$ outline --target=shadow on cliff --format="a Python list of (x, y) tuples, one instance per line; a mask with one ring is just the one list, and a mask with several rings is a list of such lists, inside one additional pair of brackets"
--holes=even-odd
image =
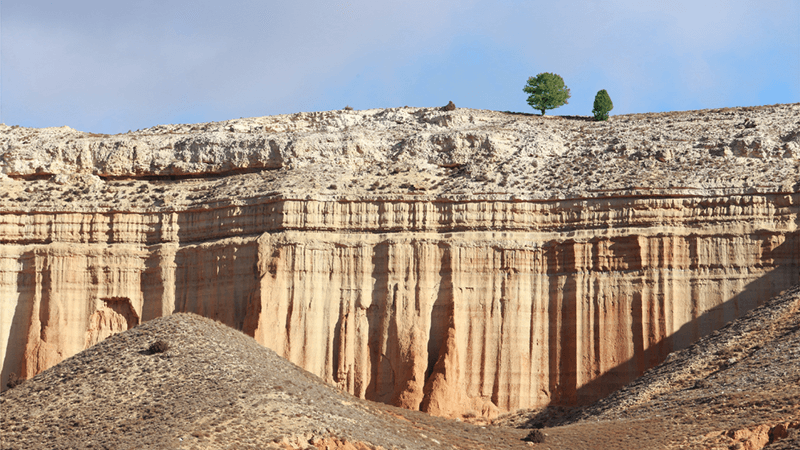
[(397, 347), (399, 339), (395, 314), (397, 285), (389, 283), (390, 261), (390, 244), (386, 241), (375, 247), (372, 257), (372, 265), (377, 269), (373, 272), (374, 284), (371, 304), (367, 309), (368, 337), (370, 356), (370, 378), (365, 391), (365, 399), (387, 403), (391, 403), (404, 386), (398, 386), (397, 374), (392, 364), (392, 354), (397, 352)]
[[(773, 248), (764, 248), (764, 260), (772, 259), (775, 263), (772, 269), (761, 277), (747, 284), (742, 291), (725, 302), (710, 309), (686, 323), (672, 334), (645, 349), (643, 340), (646, 333), (641, 319), (633, 323), (633, 335), (644, 337), (634, 343), (634, 357), (620, 364), (577, 389), (574, 398), (578, 407), (586, 406), (611, 394), (640, 376), (647, 370), (663, 362), (669, 353), (688, 347), (698, 339), (711, 333), (759, 306), (786, 289), (800, 282), (800, 233), (796, 232), (788, 235), (783, 243)], [(558, 426), (570, 415), (565, 412), (571, 408), (556, 400), (530, 418), (523, 427), (530, 428)], [(634, 297), (631, 314), (641, 316), (642, 306), (642, 296)]]
[(26, 377), (24, 366), (24, 357), (29, 328), (32, 321), (32, 313), (35, 296), (33, 279), (36, 275), (35, 268), (35, 258), (33, 252), (28, 251), (22, 254), (19, 258), (21, 269), (17, 275), (18, 298), (8, 335), (9, 339), (6, 346), (0, 379), (0, 391), (6, 390), (6, 384), (11, 373), (21, 376)]

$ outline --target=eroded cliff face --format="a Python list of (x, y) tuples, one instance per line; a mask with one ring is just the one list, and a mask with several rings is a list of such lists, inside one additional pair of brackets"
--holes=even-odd
[[(633, 133), (627, 122), (642, 126), (635, 116), (616, 116), (610, 125), (559, 118), (511, 117), (474, 110), (383, 115), (419, 118), (413, 130), (403, 132), (374, 118), (382, 113), (362, 112), (362, 131), (354, 112), (331, 113), (356, 131), (305, 130), (301, 140), (285, 118), (285, 129), (267, 131), (288, 143), (324, 141), (338, 135), (339, 154), (327, 171), (323, 162), (330, 143), (310, 146), (305, 157), (285, 153), (295, 145), (269, 146), (270, 140), (248, 135), (246, 147), (219, 137), (223, 150), (212, 150), (219, 160), (188, 144), (173, 147), (213, 167), (190, 177), (164, 171), (170, 155), (159, 154), (159, 168), (151, 170), (128, 150), (142, 143), (124, 134), (125, 145), (113, 146), (115, 137), (81, 136), (95, 162), (100, 158), (94, 148), (121, 149), (101, 156), (114, 161), (138, 161), (141, 168), (111, 175), (82, 155), (70, 165), (66, 153), (47, 161), (34, 153), (83, 146), (72, 132), (46, 140), (31, 130), (6, 128), (0, 181), (0, 359), (4, 384), (11, 371), (29, 377), (125, 328), (180, 310), (208, 316), (251, 334), (261, 343), (325, 380), (361, 397), (448, 416), (476, 413), (491, 417), (499, 412), (552, 404), (573, 405), (600, 399), (657, 364), (673, 351), (722, 326), (800, 280), (798, 160), (790, 151), (796, 147), (799, 105), (731, 111), (654, 115), (688, 139), (614, 148)], [(764, 154), (726, 154), (725, 129), (758, 130)], [(265, 151), (276, 166), (239, 164), (239, 172), (218, 172), (231, 169), (215, 151)], [(592, 167), (608, 183), (592, 185), (584, 179), (573, 184), (555, 175)], [(485, 140), (464, 139), (464, 124), (482, 123)], [(370, 161), (359, 160), (353, 142), (368, 142)], [(43, 141), (32, 149), (17, 143), (20, 134)], [(530, 179), (513, 169), (529, 157)], [(539, 129), (527, 142), (519, 130)], [(537, 139), (538, 155), (525, 145)], [(629, 176), (620, 184), (614, 168)], [(434, 142), (430, 137), (431, 124), (439, 128)], [(159, 142), (153, 131), (143, 142)], [(682, 183), (702, 177), (704, 185)]]

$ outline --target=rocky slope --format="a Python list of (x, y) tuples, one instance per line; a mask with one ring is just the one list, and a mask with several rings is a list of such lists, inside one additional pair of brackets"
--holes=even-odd
[(679, 349), (731, 321), (800, 280), (800, 158), (800, 104), (622, 116), (600, 123), (577, 117), (546, 117), (466, 109), (410, 108), (309, 113), (192, 125), (168, 125), (111, 137), (68, 130), (0, 126), (0, 352), (3, 384), (12, 372), (29, 377), (113, 334), (175, 311), (196, 312), (241, 330), (322, 379), (358, 396), (447, 416), (484, 415), (548, 405), (586, 404), (611, 393)]

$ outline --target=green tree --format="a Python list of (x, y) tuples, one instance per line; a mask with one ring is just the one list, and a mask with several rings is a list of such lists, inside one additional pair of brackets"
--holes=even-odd
[(598, 91), (595, 98), (592, 112), (596, 120), (600, 121), (604, 121), (608, 119), (609, 115), (608, 113), (613, 109), (613, 104), (610, 97), (605, 89)]
[(565, 85), (562, 77), (556, 74), (548, 73), (541, 73), (534, 77), (530, 77), (522, 91), (530, 94), (526, 102), (536, 110), (540, 110), (543, 116), (547, 109), (553, 109), (568, 103), (567, 101), (570, 97), (570, 91)]

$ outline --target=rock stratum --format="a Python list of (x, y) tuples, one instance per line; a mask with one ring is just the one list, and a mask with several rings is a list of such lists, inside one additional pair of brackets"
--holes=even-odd
[(604, 123), (580, 117), (547, 117), (468, 109), (411, 108), (305, 113), (190, 125), (166, 125), (113, 136), (78, 132), (67, 127), (42, 129), (0, 126), (0, 356), (3, 386), (12, 372), (28, 378), (122, 330), (174, 312), (194, 312), (237, 328), (296, 364), (356, 396), (446, 416), (483, 415), (548, 405), (584, 405), (610, 394), (678, 350), (753, 309), (800, 280), (800, 104), (617, 116)]

